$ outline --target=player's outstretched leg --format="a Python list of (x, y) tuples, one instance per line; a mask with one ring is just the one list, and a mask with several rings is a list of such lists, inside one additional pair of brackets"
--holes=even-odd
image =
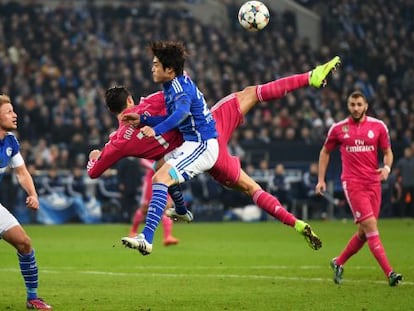
[(296, 220), (294, 228), (295, 227), (296, 231), (303, 235), (305, 239), (305, 240), (312, 249), (317, 250), (321, 248), (322, 246), (322, 242), (319, 237), (315, 234), (311, 228), (311, 226), (305, 222), (301, 220)]
[(313, 69), (309, 78), (309, 84), (314, 87), (318, 88), (325, 87), (327, 83), (326, 79), (328, 75), (340, 65), (341, 61), (339, 56), (336, 56), (333, 58), (328, 62), (324, 64), (318, 66)]
[(343, 280), (343, 275), (344, 269), (342, 265), (338, 265), (336, 262), (336, 258), (333, 258), (330, 262), (330, 266), (332, 269), (334, 273), (333, 279), (336, 284), (341, 284)]

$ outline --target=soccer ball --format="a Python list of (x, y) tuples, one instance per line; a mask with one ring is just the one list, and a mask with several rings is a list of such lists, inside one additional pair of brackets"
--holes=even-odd
[(242, 27), (249, 31), (255, 32), (260, 30), (264, 28), (268, 24), (270, 17), (269, 11), (267, 7), (263, 3), (259, 1), (248, 1), (241, 6), (238, 15), (238, 20)]

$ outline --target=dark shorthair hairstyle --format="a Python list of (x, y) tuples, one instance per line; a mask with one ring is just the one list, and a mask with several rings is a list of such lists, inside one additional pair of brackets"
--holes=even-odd
[(183, 74), (184, 67), (184, 63), (187, 56), (188, 55), (184, 46), (181, 42), (165, 41), (157, 41), (150, 44), (150, 49), (152, 52), (153, 56), (157, 57), (164, 69), (167, 68), (172, 68), (177, 76)]
[(120, 113), (126, 108), (127, 104), (127, 98), (131, 95), (127, 88), (124, 86), (114, 86), (106, 90), (105, 95), (105, 101), (107, 106), (109, 110), (113, 113), (119, 114)]
[(361, 97), (367, 104), (367, 99), (366, 97), (361, 91), (357, 90), (358, 91), (353, 91), (349, 96), (348, 98), (350, 99), (352, 98), (356, 99), (354, 98), (359, 98)]

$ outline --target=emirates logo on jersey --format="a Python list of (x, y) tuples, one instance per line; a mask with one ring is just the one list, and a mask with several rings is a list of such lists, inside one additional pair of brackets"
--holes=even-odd
[(347, 145), (345, 146), (345, 150), (350, 153), (373, 152), (374, 150), (375, 152), (375, 147), (372, 145), (366, 145), (364, 140), (360, 139), (355, 139), (354, 141), (354, 145)]

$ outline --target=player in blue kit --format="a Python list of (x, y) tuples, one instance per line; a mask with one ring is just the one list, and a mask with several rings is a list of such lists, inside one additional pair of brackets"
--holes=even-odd
[(182, 133), (184, 141), (182, 145), (166, 155), (163, 160), (158, 161), (156, 165), (157, 170), (153, 178), (152, 187), (152, 196), (148, 210), (145, 227), (142, 232), (135, 238), (126, 237), (122, 239), (123, 244), (128, 247), (137, 249), (144, 255), (151, 253), (154, 234), (162, 216), (167, 200), (167, 193), (169, 193), (175, 204), (175, 208), (167, 210), (168, 216), (189, 222), (193, 220), (191, 212), (186, 209), (179, 184), (189, 180), (195, 176), (212, 168), (218, 157), (219, 150), (215, 122), (205, 100), (203, 95), (194, 83), (184, 72), (184, 65), (186, 54), (184, 46), (180, 42), (159, 41), (152, 43), (150, 47), (153, 55), (152, 71), (154, 83), (162, 83), (167, 111), (167, 116), (154, 116), (140, 115), (140, 123), (147, 126), (141, 127), (141, 134), (145, 137), (156, 137), (167, 132), (172, 129), (176, 128)]
[[(18, 140), (10, 131), (17, 129), (17, 116), (13, 109), (9, 96), (0, 94), (0, 181), (3, 176), (7, 168), (10, 167), (14, 169), (19, 183), (27, 194), (26, 204), (28, 208), (35, 210), (39, 208), (38, 196), (31, 176), (20, 153)], [(16, 248), (21, 272), (26, 286), (27, 296), (27, 308), (39, 310), (52, 310), (51, 306), (45, 303), (42, 299), (37, 296), (38, 278), (38, 269), (34, 251), (29, 237), (17, 220), (1, 203), (0, 206), (0, 237)]]

